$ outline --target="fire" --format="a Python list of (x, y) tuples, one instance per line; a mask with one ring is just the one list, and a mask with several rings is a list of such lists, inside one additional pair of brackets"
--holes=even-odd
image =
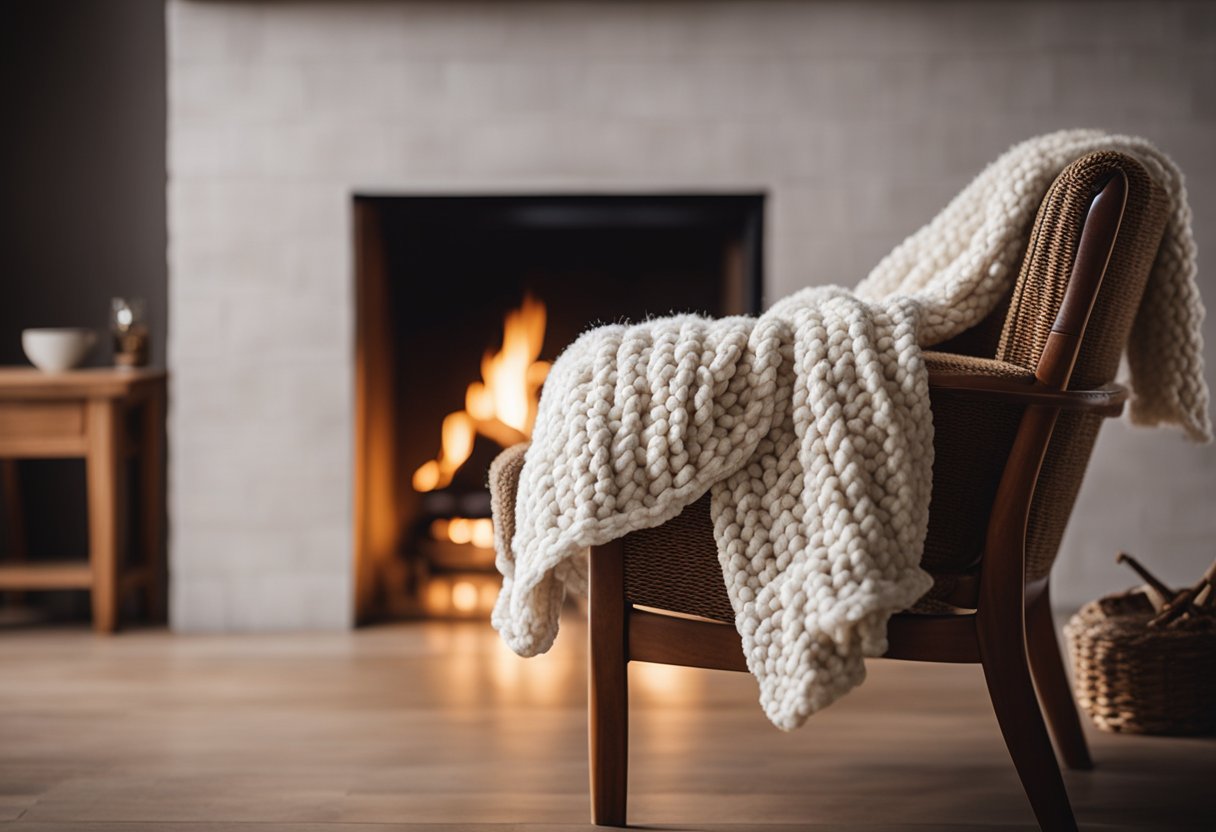
[(430, 528), (432, 538), (436, 540), (445, 540), (459, 544), (470, 544), (482, 548), (492, 548), (494, 544), (494, 535), (492, 521), (489, 517), (473, 518), (452, 517), (454, 518), (440, 518), (433, 521)]
[(528, 439), (535, 421), (539, 390), (550, 368), (549, 362), (538, 360), (544, 341), (546, 314), (545, 304), (529, 295), (525, 297), (520, 308), (510, 311), (505, 317), (502, 348), (496, 352), (487, 351), (481, 362), (481, 379), (470, 383), (466, 391), (464, 410), (453, 412), (444, 418), (441, 429), (441, 449), (437, 458), (427, 462), (414, 473), (412, 483), (416, 491), (425, 492), (448, 486), (457, 470), (471, 455), (476, 435), (480, 434), (506, 447)]

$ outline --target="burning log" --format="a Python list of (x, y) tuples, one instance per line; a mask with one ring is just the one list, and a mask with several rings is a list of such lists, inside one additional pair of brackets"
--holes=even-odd
[(540, 389), (551, 366), (539, 359), (545, 335), (546, 311), (542, 303), (528, 295), (520, 307), (505, 315), (501, 350), (486, 352), (481, 363), (481, 378), (467, 385), (463, 410), (448, 413), (441, 424), (439, 454), (419, 467), (412, 476), (413, 489), (421, 494), (422, 513), (412, 531), (412, 547), (420, 556), (420, 602), (427, 615), (467, 617), (489, 614), (500, 582), (494, 570), (494, 537), (488, 493), (484, 486), (485, 469), (499, 450), (528, 440), (536, 417)]
[(528, 435), (506, 424), (498, 419), (494, 418), (477, 423), (478, 432), (495, 442), (503, 448), (507, 448), (520, 443), (528, 441)]
[(527, 295), (520, 308), (509, 312), (505, 318), (502, 348), (496, 352), (487, 352), (481, 363), (481, 379), (470, 383), (466, 391), (464, 410), (454, 412), (445, 417), (441, 430), (441, 449), (438, 457), (423, 464), (413, 475), (412, 483), (416, 492), (429, 492), (447, 487), (456, 473), (472, 453), (475, 438), (480, 434), (504, 448), (528, 440), (535, 420), (539, 391), (551, 365), (539, 359), (544, 340), (546, 316), (545, 304)]

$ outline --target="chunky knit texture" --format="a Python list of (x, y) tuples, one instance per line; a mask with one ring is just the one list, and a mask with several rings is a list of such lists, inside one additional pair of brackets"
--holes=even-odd
[(1202, 374), (1201, 305), (1195, 283), (1195, 251), (1182, 177), (1171, 161), (1144, 140), (1087, 131), (1065, 131), (1022, 142), (985, 170), (931, 222), (891, 252), (854, 291), (822, 286), (797, 292), (756, 319), (679, 316), (588, 331), (562, 354), (546, 381), (531, 446), (524, 456), (512, 518), (514, 535), (503, 534), (508, 507), (496, 507), (498, 565), (505, 578), (492, 621), (512, 649), (524, 656), (546, 651), (556, 635), (561, 604), (567, 589), (586, 592), (586, 548), (665, 522), (710, 489), (719, 559), (750, 669), (758, 679), (764, 711), (777, 726), (790, 730), (864, 679), (863, 657), (884, 653), (889, 615), (912, 605), (933, 583), (919, 565), (927, 527), (933, 456), (928, 380), (920, 350), (973, 327), (996, 306), (1015, 280), (1027, 230), (1048, 186), (1066, 165), (1092, 150), (1115, 150), (1135, 156), (1169, 193), (1174, 207), (1127, 350), (1135, 394), (1130, 416), (1143, 424), (1174, 423), (1200, 442), (1209, 440), (1208, 393)]

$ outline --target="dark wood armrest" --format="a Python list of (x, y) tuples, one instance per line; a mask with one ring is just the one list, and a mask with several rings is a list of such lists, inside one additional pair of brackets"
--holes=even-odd
[(1112, 383), (1090, 390), (1059, 390), (1034, 380), (1024, 381), (1008, 377), (947, 373), (929, 373), (930, 393), (1024, 405), (1037, 405), (1069, 410), (1086, 410), (1104, 416), (1119, 416), (1129, 393), (1123, 385)]

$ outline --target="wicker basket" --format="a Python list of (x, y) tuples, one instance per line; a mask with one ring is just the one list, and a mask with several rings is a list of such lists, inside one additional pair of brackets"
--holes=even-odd
[(1070, 621), (1064, 630), (1070, 644), (1077, 700), (1099, 728), (1107, 731), (1167, 735), (1202, 735), (1216, 732), (1216, 616), (1208, 615), (1188, 618), (1168, 627), (1147, 627), (1155, 612), (1146, 595), (1139, 588), (1087, 604)]

